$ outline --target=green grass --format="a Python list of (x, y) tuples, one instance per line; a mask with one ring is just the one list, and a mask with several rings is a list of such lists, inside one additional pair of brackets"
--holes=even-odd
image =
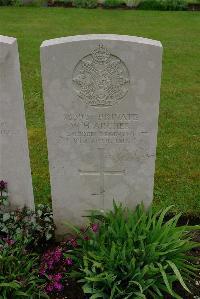
[(187, 213), (199, 214), (200, 210), (200, 158), (200, 142), (199, 138), (200, 132), (200, 111), (199, 107), (200, 97), (200, 13), (184, 12), (134, 11), (114, 10), (103, 10), (99, 9), (93, 10), (70, 9), (22, 8), (0, 8), (0, 34), (17, 37), (19, 45), (26, 114), (29, 137), (30, 151), (35, 198), (37, 202), (50, 202), (50, 190), (44, 122), (43, 104), (39, 58), (39, 46), (43, 40), (70, 35), (96, 33), (109, 33), (135, 35), (160, 40), (164, 47), (163, 71), (162, 82), (159, 127), (154, 198), (154, 206), (157, 207), (175, 204), (175, 211), (180, 210)]

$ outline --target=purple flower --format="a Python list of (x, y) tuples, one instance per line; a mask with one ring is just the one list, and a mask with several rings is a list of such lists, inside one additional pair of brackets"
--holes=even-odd
[(52, 258), (52, 257), (47, 258), (49, 259), (44, 259), (44, 263), (46, 266), (46, 268), (50, 270), (53, 269), (54, 261)]
[(46, 269), (45, 265), (42, 264), (39, 270), (39, 275), (41, 276), (45, 275), (46, 271)]
[(93, 223), (95, 224), (91, 224), (91, 228), (93, 232), (97, 233), (99, 229), (99, 224), (95, 223), (97, 224)]
[(63, 287), (63, 286), (60, 280), (62, 279), (62, 275), (61, 273), (57, 273), (55, 274), (49, 275), (48, 277), (50, 281), (46, 286), (45, 289), (47, 293), (55, 291), (62, 291)]
[(53, 280), (57, 282), (61, 280), (62, 278), (62, 274), (60, 273), (55, 274), (53, 276)]
[(62, 255), (62, 249), (58, 247), (57, 247), (54, 252), (54, 260), (57, 262), (59, 262)]
[(45, 287), (47, 288), (45, 288), (47, 293), (50, 292), (52, 292), (54, 287), (52, 283), (49, 284)]
[(49, 280), (50, 280), (54, 283), (55, 282), (59, 282), (62, 278), (62, 274), (60, 273), (55, 273), (57, 274), (53, 274), (48, 276)]
[(59, 282), (55, 282), (53, 285), (53, 286), (57, 291), (61, 291), (63, 289), (63, 285)]
[(86, 241), (90, 240), (89, 236), (84, 236), (84, 240)]
[(61, 260), (62, 256), (62, 249), (59, 247), (58, 247), (53, 250), (49, 250), (46, 252), (44, 254), (42, 258), (42, 264), (46, 266), (46, 269), (52, 270), (54, 268), (55, 264), (56, 264)]
[(6, 182), (2, 180), (0, 182), (0, 190), (3, 191), (7, 188), (7, 182)]
[(64, 262), (66, 265), (71, 266), (73, 265), (73, 260), (70, 258), (66, 258)]

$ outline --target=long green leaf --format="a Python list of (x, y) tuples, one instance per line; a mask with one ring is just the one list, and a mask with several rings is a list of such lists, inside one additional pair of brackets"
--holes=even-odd
[(177, 278), (185, 290), (186, 290), (190, 293), (191, 293), (187, 286), (186, 285), (182, 277), (180, 272), (176, 266), (172, 261), (167, 260), (167, 262), (170, 266), (174, 272)]

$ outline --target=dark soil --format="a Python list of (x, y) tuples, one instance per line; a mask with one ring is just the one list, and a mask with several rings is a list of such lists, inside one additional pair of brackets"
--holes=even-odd
[[(182, 215), (179, 219), (178, 223), (179, 227), (181, 225), (189, 225), (193, 226), (196, 225), (200, 225), (200, 217), (195, 216), (191, 215)], [(166, 217), (165, 216), (165, 221), (167, 221), (176, 215), (172, 213), (168, 213)]]
[[(182, 288), (180, 284), (178, 284), (178, 283), (174, 285), (174, 291), (180, 295), (183, 299), (193, 299), (196, 295), (196, 298), (200, 298), (200, 271), (199, 273), (199, 277), (194, 280), (191, 280), (189, 283), (188, 288), (190, 289), (191, 293), (192, 294), (189, 294)], [(189, 255), (197, 258), (196, 263), (196, 264), (200, 265), (200, 247), (198, 247), (190, 252)], [(191, 234), (193, 242), (200, 242), (200, 231)], [(174, 298), (169, 295), (167, 295), (166, 294), (165, 299), (169, 299)]]
[(55, 294), (49, 298), (53, 299), (85, 299), (87, 298), (84, 294), (82, 290), (80, 285), (76, 282), (74, 281), (69, 281), (67, 286), (66, 284), (64, 291), (58, 294)]

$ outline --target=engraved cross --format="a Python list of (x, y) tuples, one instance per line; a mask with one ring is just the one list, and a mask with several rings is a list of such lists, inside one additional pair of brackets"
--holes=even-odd
[(98, 148), (99, 154), (99, 166), (97, 171), (87, 171), (79, 170), (80, 175), (96, 175), (100, 177), (100, 193), (98, 194), (91, 194), (94, 195), (100, 195), (102, 199), (103, 205), (104, 208), (104, 203), (105, 185), (105, 175), (123, 175), (125, 174), (125, 170), (105, 170), (105, 166), (104, 161), (105, 161), (104, 148)]

